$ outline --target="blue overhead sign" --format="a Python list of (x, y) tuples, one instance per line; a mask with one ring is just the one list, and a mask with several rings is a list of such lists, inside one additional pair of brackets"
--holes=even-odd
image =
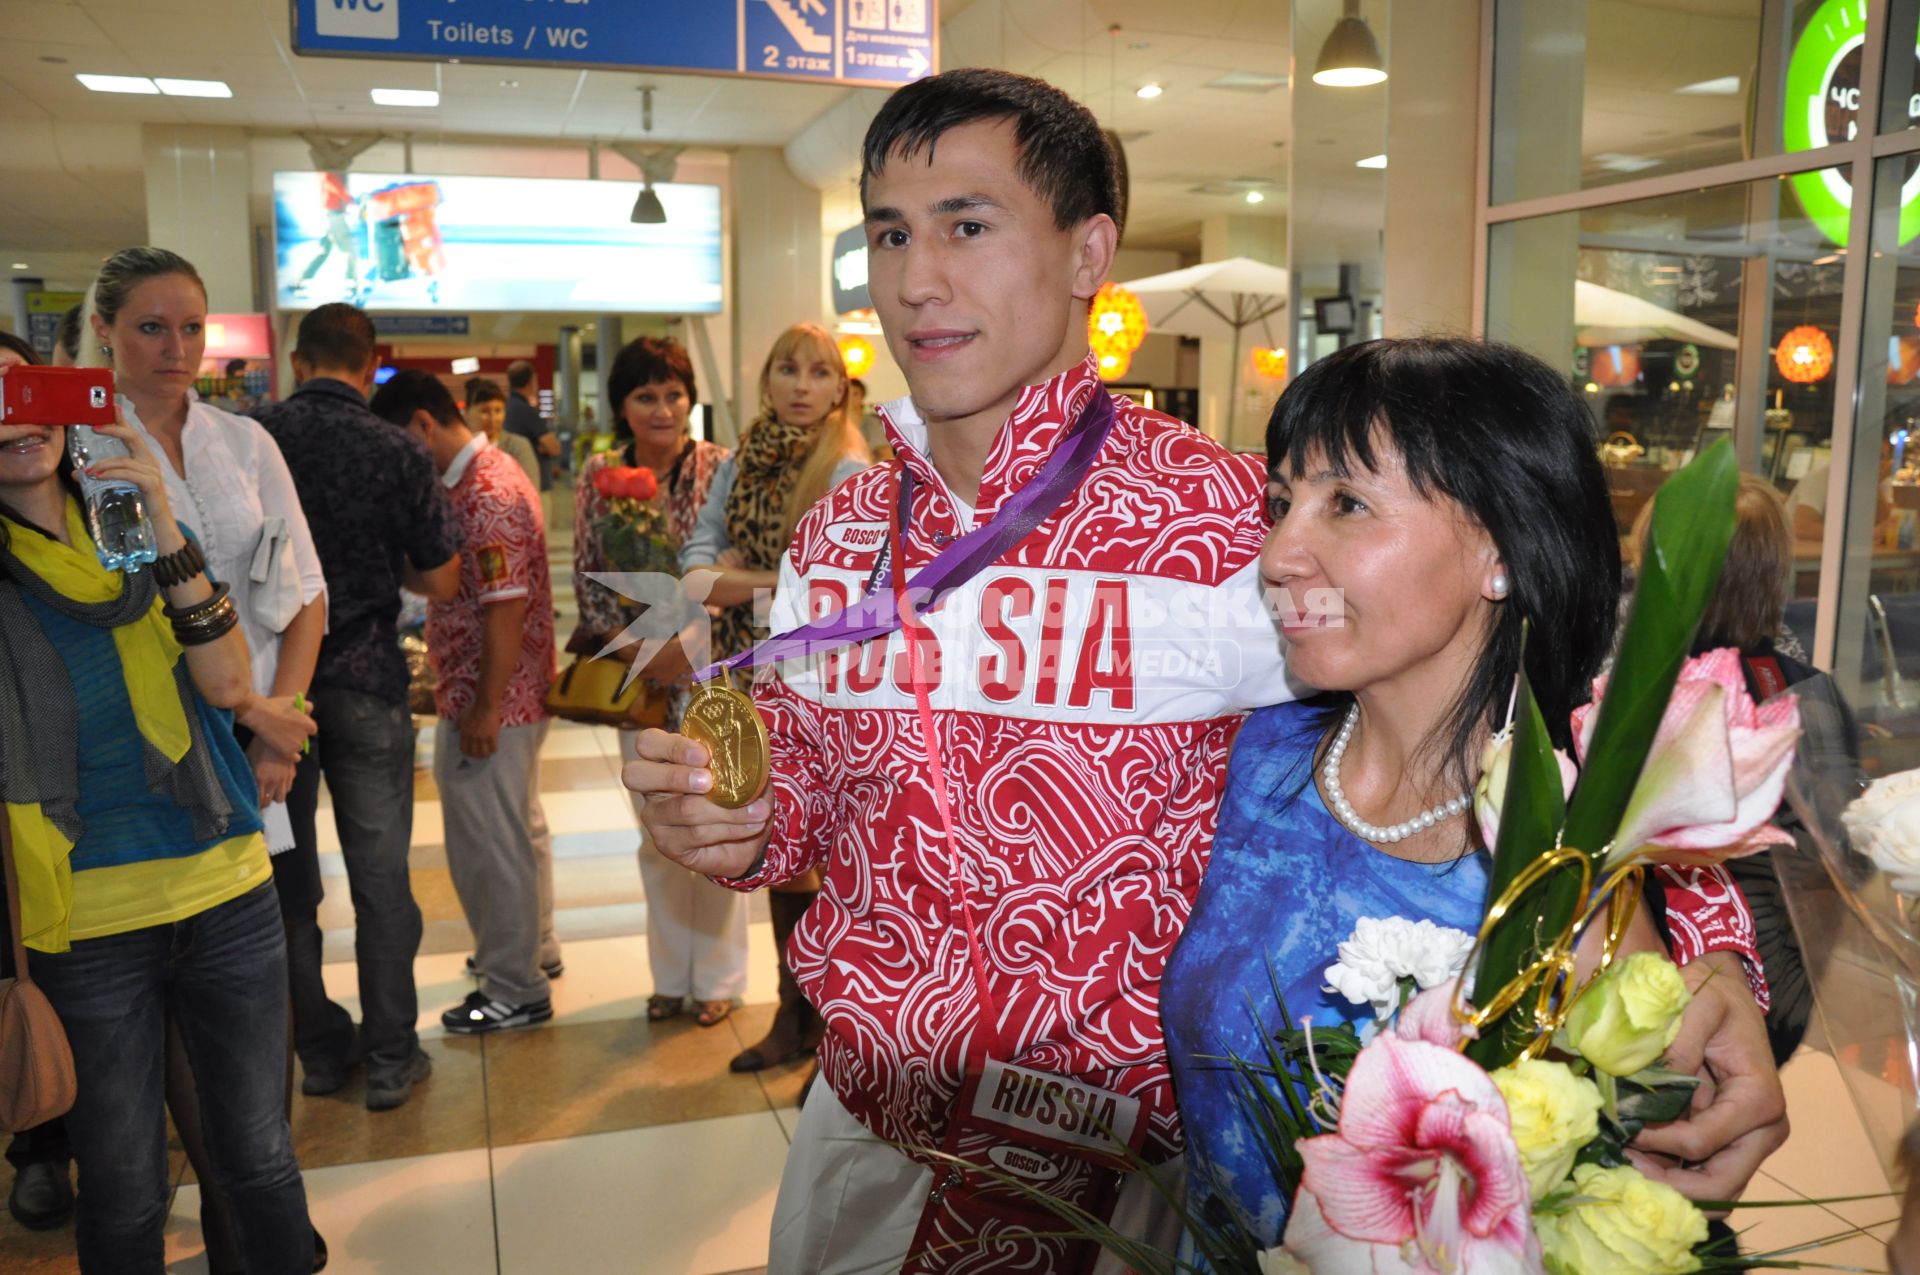
[(427, 315), (371, 314), (371, 320), (378, 336), (470, 336), (471, 321), (469, 315)]
[(293, 0), (293, 45), (300, 54), (444, 61), (448, 60), (691, 72), (867, 86), (904, 84), (935, 71), (937, 59), (937, 0), (458, 0)]

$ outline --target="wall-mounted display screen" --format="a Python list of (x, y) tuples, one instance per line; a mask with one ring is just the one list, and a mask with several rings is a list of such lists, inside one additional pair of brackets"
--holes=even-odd
[(630, 220), (641, 186), (632, 182), (361, 173), (281, 172), (274, 175), (277, 303), (282, 310), (305, 310), (330, 301), (350, 301), (370, 311), (455, 311), (716, 313), (722, 309), (721, 212), (718, 186), (670, 183), (654, 186), (667, 217), (663, 224), (636, 224)]

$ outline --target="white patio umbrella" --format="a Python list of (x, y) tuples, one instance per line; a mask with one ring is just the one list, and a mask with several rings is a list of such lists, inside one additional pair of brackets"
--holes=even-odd
[(1284, 348), (1285, 342), (1274, 337), (1269, 320), (1286, 308), (1290, 284), (1289, 270), (1240, 256), (1130, 281), (1120, 285), (1137, 294), (1146, 312), (1149, 331), (1213, 339), (1230, 336), (1233, 343), (1234, 390), (1229, 400), (1228, 436), (1232, 437), (1232, 427), (1237, 406), (1242, 335), (1246, 328), (1257, 324), (1269, 347)]
[(1586, 281), (1575, 281), (1575, 316), (1578, 343), (1584, 346), (1630, 345), (1658, 339), (1678, 340), (1719, 349), (1736, 349), (1738, 339), (1732, 334), (1664, 308), (1642, 298)]

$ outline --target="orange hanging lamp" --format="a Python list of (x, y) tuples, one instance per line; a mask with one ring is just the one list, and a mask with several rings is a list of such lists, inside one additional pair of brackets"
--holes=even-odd
[(1832, 370), (1834, 355), (1833, 343), (1824, 331), (1814, 325), (1802, 325), (1789, 330), (1781, 339), (1775, 351), (1775, 361), (1780, 374), (1789, 381), (1801, 384), (1811, 384), (1821, 380)]
[(1285, 380), (1288, 370), (1288, 353), (1285, 349), (1258, 347), (1253, 350), (1252, 356), (1255, 369), (1261, 376), (1276, 380)]
[(1139, 347), (1148, 329), (1144, 309), (1134, 293), (1110, 281), (1100, 289), (1090, 306), (1088, 337), (1090, 346), (1098, 361), (1102, 378), (1112, 380), (1126, 374), (1133, 354)]
[(1632, 345), (1600, 347), (1592, 352), (1589, 374), (1592, 381), (1603, 387), (1621, 388), (1633, 385), (1641, 375), (1640, 347)]
[(875, 361), (875, 350), (872, 342), (864, 336), (856, 334), (843, 334), (838, 339), (837, 343), (849, 378), (862, 378), (872, 369)]

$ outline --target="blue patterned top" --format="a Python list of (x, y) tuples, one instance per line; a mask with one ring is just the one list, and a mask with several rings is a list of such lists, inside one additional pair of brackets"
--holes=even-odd
[(1354, 836), (1328, 811), (1311, 776), (1318, 712), (1311, 704), (1289, 703), (1255, 711), (1236, 737), (1213, 854), (1190, 921), (1170, 961), (1162, 986), (1161, 1009), (1186, 1144), (1190, 1206), (1196, 1215), (1226, 1222), (1231, 1201), (1257, 1232), (1264, 1247), (1279, 1243), (1289, 1205), (1236, 1096), (1244, 1083), (1224, 1058), (1265, 1062), (1264, 1040), (1280, 1026), (1272, 989), (1277, 981), (1294, 1021), (1366, 1023), (1372, 1011), (1324, 988), (1324, 972), (1360, 918), (1400, 916), (1473, 932), (1479, 926), (1490, 862), (1484, 851), (1451, 863), (1427, 864), (1397, 858)]

